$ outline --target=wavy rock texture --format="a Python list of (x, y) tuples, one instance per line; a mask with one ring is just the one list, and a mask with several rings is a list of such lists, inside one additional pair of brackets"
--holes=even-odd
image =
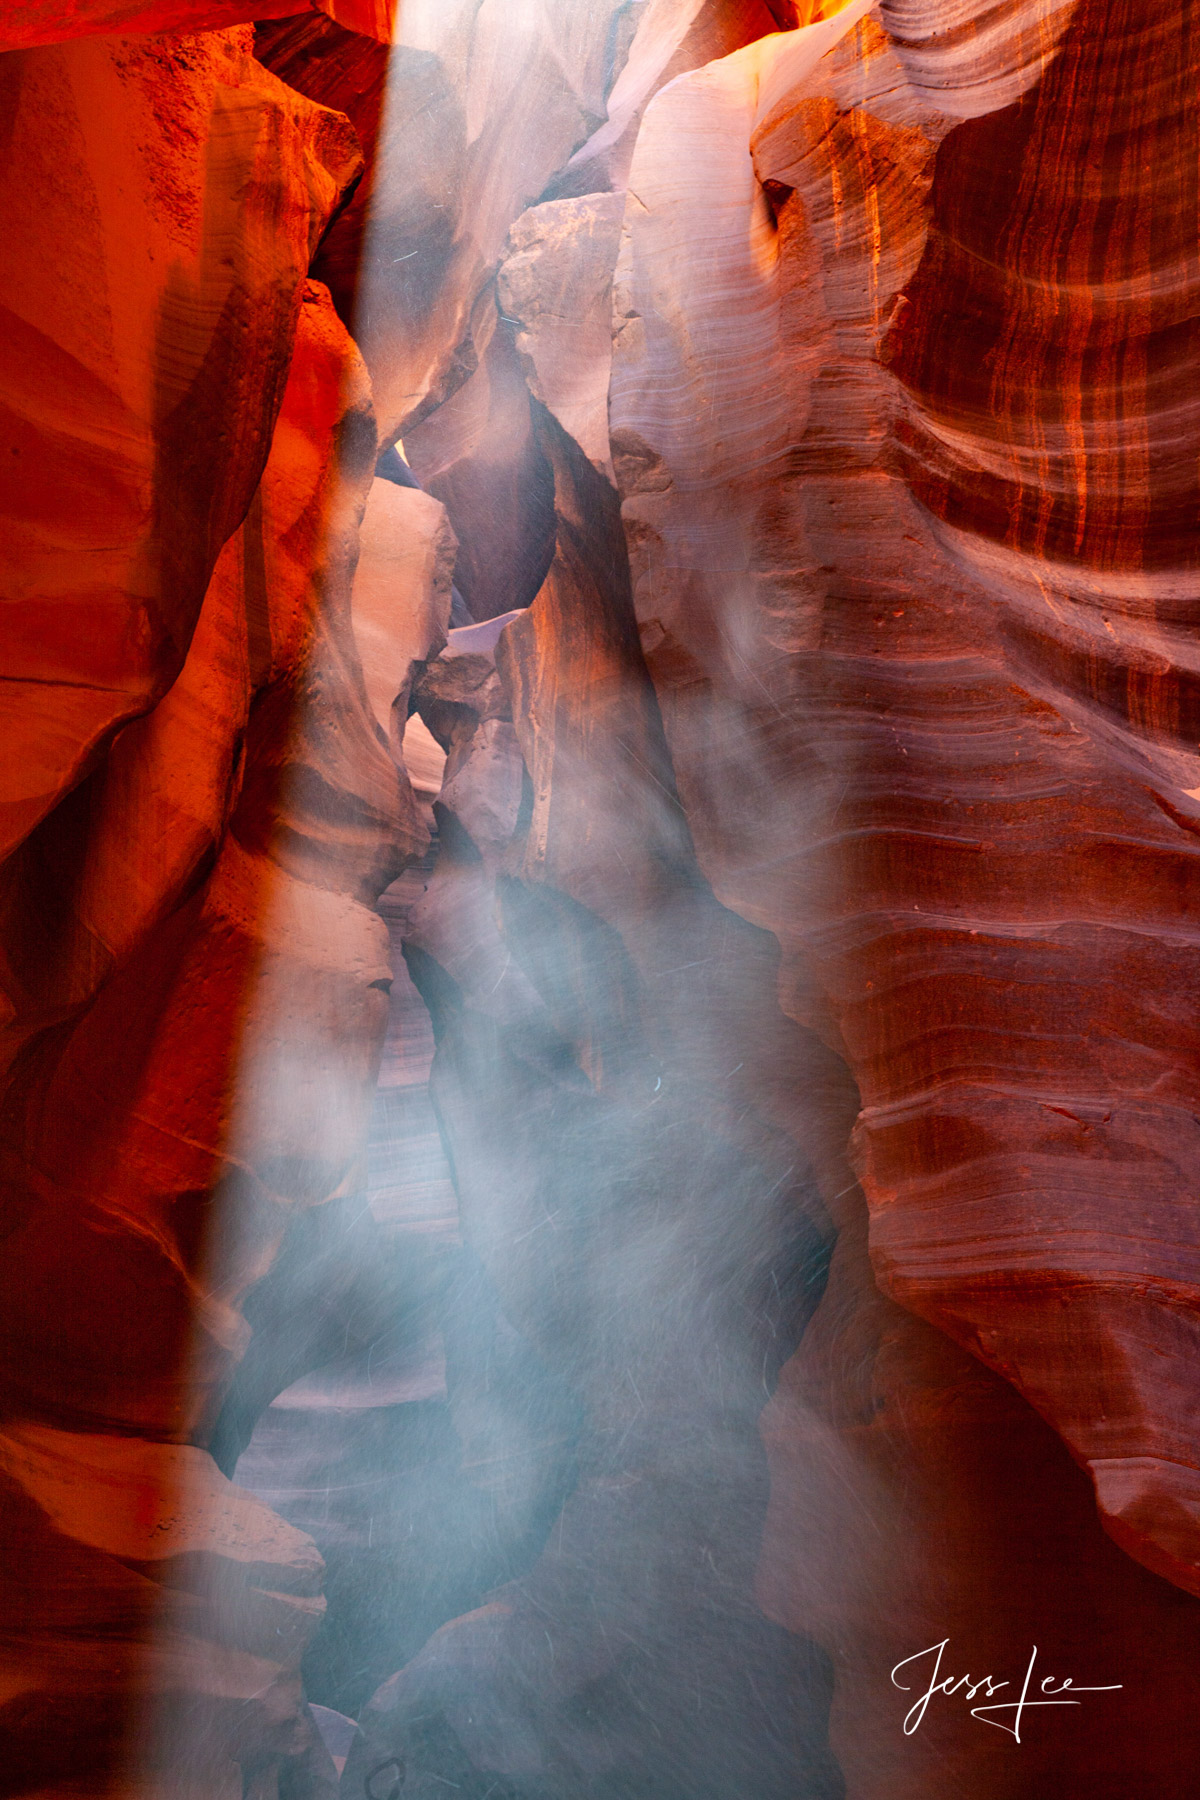
[[(704, 865), (726, 903), (774, 930), (785, 950), (783, 996), (845, 1055), (863, 1096), (855, 1146), (884, 1288), (1017, 1385), (1092, 1476), (1104, 1526), (1145, 1564), (1194, 1592), (1192, 1405), (1184, 1390), (1192, 1305), (1181, 911), (1164, 897), (1186, 891), (1188, 765), (1173, 727), (1168, 652), (1158, 643), (1154, 693), (1143, 702), (1141, 628), (1179, 570), (1190, 478), (1177, 450), (1191, 27), (1177, 10), (1078, 9), (1056, 41), (1058, 54), (1018, 106), (950, 129), (954, 118), (990, 110), (1029, 84), (1018, 33), (988, 110), (980, 93), (996, 78), (995, 37), (967, 31), (914, 60), (914, 30), (893, 44), (865, 22), (807, 75), (785, 43), (755, 48), (675, 84), (647, 112), (631, 172), (610, 416), (634, 571), (635, 601), (686, 809)], [(888, 1707), (888, 1563), (909, 1560), (891, 1615), (931, 1642), (972, 1614), (971, 1641), (1035, 1642), (1043, 1593), (1010, 1583), (1022, 1551), (982, 1531), (958, 1566), (907, 1512), (891, 1457), (924, 1463), (930, 1497), (973, 1469), (986, 1518), (1016, 1507), (983, 1440), (1001, 1431), (1043, 1467), (1053, 1457), (1003, 1392), (887, 1309), (874, 1314), (850, 1214), (826, 1299), (770, 1417), (779, 1510), (759, 1580), (772, 1616), (787, 1618), (833, 1648), (844, 1636), (833, 1740), (856, 1792), (1022, 1792), (1066, 1767), (1081, 1791), (1120, 1793), (1145, 1770), (1147, 1751), (1130, 1712), (1101, 1743), (1075, 1735), (1018, 1776), (952, 1731), (893, 1759), (862, 1722)], [(1134, 1579), (1080, 1522), (1071, 1555), (1081, 1654), (1197, 1627), (1187, 1603)], [(825, 1541), (845, 1502), (810, 1471), (840, 1466), (898, 1527), (891, 1550), (838, 1526), (842, 1563), (864, 1571), (840, 1618), (795, 1547)], [(1080, 1484), (1060, 1459), (1036, 1527), (1062, 1569), (1056, 1512), (1080, 1519)], [(1177, 1784), (1183, 1761), (1160, 1745), (1154, 1779)], [(1163, 387), (1128, 386), (1124, 371), (1163, 369)], [(1186, 1699), (1162, 1673), (1169, 1712), (1186, 1719)], [(830, 1415), (848, 1356), (860, 1372)]]
[(457, 0), (448, 6), (402, 8), (390, 55), (324, 21), (301, 17), (261, 29), (258, 53), (280, 76), (321, 102), (343, 108), (355, 124), (369, 162), (369, 175), (325, 242), (316, 271), (329, 284), (369, 363), (384, 441), (395, 441), (461, 384), (481, 360), (495, 314), (487, 292), (509, 227), (603, 117), (628, 0), (565, 9), (537, 0), (515, 8)]
[(631, 160), (645, 106), (656, 92), (679, 74), (724, 56), (768, 34), (806, 24), (840, 10), (844, 0), (648, 0), (639, 15), (627, 56), (608, 98), (605, 120), (574, 153), (551, 187), (553, 197), (580, 196), (595, 192), (624, 192)]
[[(1151, 1444), (1155, 1418), (1187, 1440), (1186, 1412), (1164, 1389), (1154, 1410), (1080, 1390), (1074, 1339), (1030, 1311), (1038, 1296), (1078, 1292), (1042, 1198), (1007, 1203), (1013, 1225), (986, 1211), (988, 1181), (1022, 1181), (1030, 1152), (1006, 1151), (993, 1176), (964, 1153), (964, 1131), (1004, 1141), (1020, 1103), (961, 1073), (957, 1045), (1000, 1035), (1025, 1050), (1039, 1116), (1063, 1103), (1047, 1069), (1047, 1027), (1017, 1010), (1005, 954), (1026, 970), (1035, 938), (1026, 908), (1041, 916), (1033, 873), (1115, 799), (1110, 759), (1146, 749), (1077, 712), (1058, 675), (1038, 677), (1011, 621), (1044, 603), (1008, 548), (1006, 457), (1034, 515), (1047, 495), (1069, 493), (1091, 445), (1101, 481), (1110, 440), (1101, 420), (1056, 450), (1040, 413), (1046, 390), (1074, 392), (1099, 353), (1083, 338), (1068, 381), (1058, 360), (1029, 377), (1030, 319), (1058, 316), (1075, 304), (1089, 326), (1097, 308), (1066, 276), (1057, 311), (1032, 279), (1028, 298), (992, 252), (997, 208), (1022, 191), (1001, 152), (1041, 108), (1046, 124), (1026, 154), (1033, 200), (1050, 161), (1070, 182), (1100, 163), (1060, 144), (1065, 93), (1092, 129), (1126, 129), (1096, 102), (1154, 84), (1130, 69), (1097, 88), (1115, 24), (1061, 8), (966, 9), (949, 30), (918, 7), (873, 23), (855, 5), (810, 31), (737, 47), (645, 102), (704, 21), (694, 10), (647, 9), (609, 109), (550, 192), (512, 227), (497, 290), (519, 370), (486, 312), (479, 373), (405, 438), (418, 472), (456, 470), (446, 497), (468, 551), (508, 541), (494, 595), (470, 595), (482, 613), (526, 597), (519, 552), (546, 528), (511, 499), (555, 476), (555, 559), (535, 603), (500, 639), (501, 682), (464, 640), (426, 676), (419, 704), (447, 751), (442, 863), (413, 925), (414, 964), (440, 1025), (434, 1084), (453, 1145), (465, 1226), (508, 1312), (571, 1373), (590, 1437), (590, 1352), (559, 1324), (548, 1340), (536, 1296), (566, 1278), (536, 1267), (538, 1141), (521, 1145), (511, 1118), (545, 1101), (523, 1071), (520, 1102), (492, 1107), (478, 1045), (512, 1040), (570, 1045), (570, 1055), (594, 1084), (636, 1040), (627, 1001), (601, 1000), (580, 971), (582, 919), (559, 902), (520, 926), (523, 888), (546, 886), (605, 922), (637, 969), (655, 968), (644, 920), (676, 906), (614, 826), (659, 815), (644, 777), (616, 779), (629, 727), (608, 711), (641, 677), (558, 624), (563, 591), (599, 628), (620, 552), (605, 547), (603, 488), (590, 489), (582, 538), (564, 496), (584, 478), (542, 408), (604, 470), (605, 316), (615, 205), (632, 154), (611, 395), (612, 459), (622, 494), (643, 650), (658, 692), (678, 790), (705, 871), (729, 908), (771, 931), (783, 948), (780, 995), (806, 1032), (781, 1059), (793, 1091), (780, 1117), (804, 1144), (841, 1230), (826, 1297), (764, 1428), (775, 1473), (758, 1592), (768, 1616), (811, 1634), (835, 1655), (833, 1738), (853, 1793), (1028, 1792), (1029, 1780), (1120, 1794), (1152, 1770), (1168, 1786), (1191, 1756), (1186, 1680), (1196, 1625), (1189, 1603), (1121, 1560), (1087, 1517), (1086, 1484), (1010, 1386), (881, 1298), (869, 1263), (845, 1127), (857, 1106), (841, 1057), (862, 1090), (856, 1155), (871, 1206), (874, 1265), (889, 1291), (1016, 1382), (1080, 1455), (1080, 1422)], [(602, 1680), (551, 1555), (498, 1608), (448, 1627), (379, 1698), (373, 1728), (382, 1752), (436, 1694), (461, 1737), (462, 1767), (547, 1779), (596, 1755), (566, 1728), (561, 1711), (588, 1670)], [(945, 1631), (1016, 1667), (1047, 1609), (1060, 1625), (1060, 1654), (1149, 1667), (1170, 1731), (1147, 1750), (1130, 1702), (1109, 1713), (1110, 1733), (1073, 1719), (1016, 1767), (966, 1719), (932, 1719), (915, 1741), (897, 1746), (893, 1662)], [(1145, 1531), (1149, 1461), (1108, 1509), (1109, 1524), (1150, 1564), (1187, 1583), (1168, 1506)], [(605, 1560), (646, 1533), (610, 1509), (572, 1544), (603, 1588)], [(527, 1621), (551, 1589), (565, 1633), (559, 1677), (532, 1664)], [(487, 475), (491, 443), (520, 445), (526, 476)], [(609, 1595), (634, 1641), (649, 1642), (637, 1602)], [(648, 884), (640, 913), (621, 902), (617, 866)], [(1080, 951), (1061, 952), (1047, 995), (1072, 987)], [(1166, 61), (1153, 30), (1130, 31), (1132, 55)], [(1047, 181), (1046, 217), (1059, 232), (1072, 204)], [(483, 1681), (492, 1736), (462, 1714)], [(498, 1695), (477, 1675), (480, 1656), (510, 1669)], [(997, 388), (987, 345), (1007, 345), (1008, 388)], [(1043, 794), (1078, 798), (1053, 828)], [(978, 1002), (963, 973), (976, 957), (987, 978)], [(493, 1175), (506, 1143), (523, 1181)], [(1013, 258), (1043, 254), (1013, 226)], [(995, 1279), (1004, 1242), (1014, 1248), (1004, 1290)]]
[(947, 5), (935, 0), (880, 0), (879, 16), (914, 92), (951, 119), (972, 118), (1001, 110), (1018, 99), (1037, 83), (1055, 57), (1063, 34), (1071, 22), (1078, 0), (1015, 0), (995, 7), (986, 0), (953, 0)]
[[(1192, 85), (1199, 53), (1190, 9), (1081, 6), (1039, 91), (1015, 112), (957, 132), (940, 154), (929, 244), (884, 351), (913, 400), (901, 430), (901, 466), (951, 560), (995, 598), (1006, 658), (1041, 729), (1012, 745), (1042, 816), (1034, 842), (1032, 804), (959, 889), (977, 932), (954, 968), (956, 1082), (937, 1104), (945, 1125), (925, 1124), (920, 1087), (867, 1123), (864, 1145), (884, 1207), (895, 1190), (893, 1152), (919, 1157), (924, 1177), (908, 1211), (882, 1217), (876, 1250), (890, 1285), (1018, 1383), (1092, 1473), (1102, 1514), (1118, 1542), (1151, 1567), (1200, 1594), (1200, 1487), (1195, 1410), (1180, 1376), (1196, 1331), (1195, 1229), (1189, 1197), (1195, 1087), (1188, 992), (1178, 953), (1188, 939), (1199, 761), (1189, 703), (1196, 486), (1186, 394), (1196, 356)], [(984, 945), (1004, 938), (995, 887), (1019, 894), (1037, 925), (1020, 943), (1022, 999), (1010, 998), (1006, 1035), (1020, 1044), (1001, 1058), (983, 1040), (998, 968)], [(1093, 1372), (1082, 1381), (1077, 1350), (1040, 1322), (1067, 1291)], [(1004, 1305), (993, 1300), (997, 1266), (1009, 1272)]]
[[(183, 665), (217, 554), (244, 517), (263, 467), (287, 372), (301, 280), (329, 215), (359, 163), (345, 120), (305, 102), (253, 64), (244, 33), (185, 40), (92, 40), (5, 57), (3, 71), (11, 131), (1, 202), (8, 232), (28, 253), (7, 258), (2, 283), (6, 326), (5, 435), (5, 785), (0, 828), (6, 853), (86, 774), (113, 731), (159, 701)], [(198, 456), (200, 445), (220, 442), (220, 457)], [(135, 255), (139, 279), (125, 280), (126, 260)]]
[(312, 1542), (221, 1476), (202, 1449), (117, 1435), (66, 1432), (38, 1423), (10, 1422), (0, 1440), (0, 1490), (6, 1547), (5, 1694), (3, 1721), (7, 1779), (18, 1792), (56, 1792), (85, 1783), (92, 1791), (143, 1792), (179, 1791), (232, 1797), (285, 1763), (307, 1775), (307, 1790), (329, 1797), (336, 1791), (314, 1730), (302, 1707), (297, 1670), (301, 1649), (321, 1616), (321, 1560)]

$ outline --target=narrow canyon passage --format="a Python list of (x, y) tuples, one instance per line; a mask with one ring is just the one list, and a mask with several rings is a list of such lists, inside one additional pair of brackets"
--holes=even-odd
[(1179, 0), (317, 0), (21, 0), (0, 23), (0, 679), (0, 1177), (0, 1789), (57, 1800), (1165, 1800), (1192, 1800), (1200, 1761), (1200, 1451), (1197, 1374), (1197, 668), (1200, 279), (1200, 20)]

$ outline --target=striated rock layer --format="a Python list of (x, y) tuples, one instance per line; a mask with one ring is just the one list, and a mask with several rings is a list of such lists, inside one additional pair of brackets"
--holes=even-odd
[[(1193, 1429), (1188, 980), (1191, 759), (1182, 705), (1190, 535), (1186, 438), (1188, 171), (1194, 162), (1190, 12), (1081, 5), (1041, 32), (1036, 64), (1024, 29), (963, 31), (955, 59), (889, 8), (857, 25), (819, 62), (780, 39), (685, 77), (650, 105), (635, 151), (616, 313), (611, 419), (641, 630), (689, 820), (719, 896), (779, 936), (787, 1010), (812, 1022), (847, 1061), (862, 1095), (854, 1152), (870, 1211), (870, 1259), (884, 1288), (1017, 1386), (1089, 1473), (1106, 1530), (1147, 1567), (1197, 1592)], [(842, 1650), (833, 1739), (856, 1792), (925, 1794), (936, 1768), (949, 1793), (1025, 1793), (1032, 1778), (1117, 1795), (1147, 1774), (1176, 1791), (1189, 1756), (1175, 1739), (1147, 1748), (1132, 1711), (1110, 1705), (1103, 1737), (1067, 1723), (1017, 1775), (957, 1730), (893, 1752), (861, 1721), (895, 1705), (886, 1674), (894, 1658), (953, 1631), (1017, 1664), (1054, 1609), (1040, 1575), (1013, 1586), (1019, 1541), (993, 1535), (1014, 1475), (984, 1447), (1000, 1433), (1012, 1459), (1045, 1468), (1054, 1454), (1031, 1420), (937, 1341), (871, 1301), (858, 1228), (843, 1202), (831, 1287), (770, 1416), (777, 1485), (760, 1589), (770, 1610)], [(1101, 1681), (1133, 1634), (1172, 1643), (1153, 1681), (1159, 1704), (1186, 1735), (1187, 1693), (1167, 1671), (1198, 1626), (1187, 1601), (1120, 1568), (1081, 1519), (1079, 1478), (1060, 1466), (1020, 1534), (1043, 1534), (1033, 1567), (1064, 1568), (1058, 1517), (1075, 1518), (1067, 1641)], [(986, 1527), (948, 1555), (935, 1493), (971, 1471)], [(849, 1484), (895, 1522), (895, 1538), (835, 1526)], [(839, 1605), (814, 1572), (823, 1542), (862, 1571)], [(918, 1506), (901, 1496), (924, 1465)], [(811, 1471), (841, 1465), (836, 1490)]]

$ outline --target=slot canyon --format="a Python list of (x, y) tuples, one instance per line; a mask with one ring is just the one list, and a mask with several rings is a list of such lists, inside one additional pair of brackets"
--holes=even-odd
[(0, 18), (0, 972), (0, 1790), (34, 1800), (947, 1800), (1194, 1800), (1200, 1777), (1200, 18), (1198, 0), (312, 0), (11, 0)]

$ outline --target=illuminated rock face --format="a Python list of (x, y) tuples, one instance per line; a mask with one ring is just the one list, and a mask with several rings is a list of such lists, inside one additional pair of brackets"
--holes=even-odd
[(254, 64), (243, 32), (187, 40), (93, 40), (5, 57), (3, 76), (12, 132), (3, 175), (6, 229), (29, 253), (6, 259), (3, 277), (6, 314), (5, 673), (11, 690), (5, 707), (3, 845), (11, 849), (84, 773), (106, 735), (159, 700), (182, 666), (217, 554), (244, 515), (262, 470), (287, 371), (302, 279), (325, 222), (359, 163), (345, 120), (305, 103)]
[[(891, 1289), (1017, 1383), (1091, 1472), (1107, 1529), (1146, 1565), (1200, 1594), (1200, 1482), (1195, 1407), (1179, 1384), (1196, 1332), (1197, 1273), (1192, 1191), (1197, 1080), (1188, 959), (1200, 754), (1190, 700), (1197, 488), (1188, 397), (1198, 353), (1195, 250), (1188, 218), (1198, 131), (1189, 96), (1200, 58), (1186, 8), (1081, 5), (1040, 88), (1014, 111), (960, 128), (939, 152), (928, 245), (882, 350), (909, 397), (898, 432), (900, 472), (927, 510), (944, 558), (993, 601), (1003, 667), (1023, 698), (1006, 711), (1025, 804), (984, 799), (967, 834), (983, 844), (961, 873), (947, 850), (932, 850), (916, 901), (938, 909), (952, 889), (975, 934), (951, 933), (925, 983), (929, 1041), (943, 1041), (955, 1073), (935, 1102), (927, 1078), (901, 1078), (899, 1006), (880, 994), (880, 1021), (863, 1047), (871, 1097), (862, 1149), (878, 1200), (877, 1262)], [(955, 768), (929, 776), (960, 818), (986, 756), (964, 743)], [(998, 1056), (994, 1026), (1000, 1002), (1006, 1051)], [(1070, 1295), (1071, 1335), (1056, 1323)]]
[(301, 16), (261, 28), (258, 53), (282, 78), (351, 116), (369, 158), (368, 177), (324, 244), (319, 267), (361, 345), (373, 380), (382, 438), (393, 442), (459, 387), (483, 357), (495, 314), (488, 291), (510, 226), (602, 119), (628, 5), (619, 0), (583, 7), (465, 5), (402, 7), (390, 54), (324, 20)]
[[(1178, 450), (1187, 433), (1191, 244), (1182, 194), (1194, 159), (1193, 42), (1181, 13), (1084, 6), (1058, 19), (1057, 54), (1034, 86), (1016, 48), (997, 93), (1020, 104), (995, 113), (950, 65), (865, 21), (811, 72), (779, 84), (789, 48), (758, 47), (680, 81), (649, 108), (635, 152), (618, 291), (610, 415), (642, 634), (686, 811), (718, 896), (780, 938), (785, 1006), (840, 1050), (863, 1097), (852, 1149), (870, 1212), (870, 1263), (882, 1288), (1017, 1386), (1090, 1474), (1104, 1528), (1147, 1567), (1197, 1592), (1195, 1411), (1187, 1390), (1193, 1308), (1191, 981), (1186, 971), (1195, 751), (1185, 707), (1193, 468)], [(895, 1793), (1011, 1791), (985, 1747), (943, 1724), (893, 1758), (863, 1720), (887, 1715), (894, 1657), (945, 1634), (999, 1645), (1018, 1665), (1054, 1590), (1021, 1568), (1030, 1532), (1043, 1534), (1046, 1567), (1070, 1571), (1080, 1659), (1197, 1622), (1183, 1601), (1123, 1568), (1082, 1519), (1086, 1486), (1007, 1396), (909, 1321), (870, 1300), (860, 1228), (835, 1205), (843, 1231), (826, 1300), (767, 1417), (777, 1483), (759, 1590), (769, 1611), (838, 1650), (833, 1742), (856, 1792)], [(1099, 1746), (1082, 1725), (1036, 1752), (1086, 1782), (1135, 1782), (1146, 1751), (1129, 1712)], [(1016, 1497), (987, 1440), (1046, 1470), (1041, 1510)], [(896, 1537), (856, 1534), (837, 1494), (861, 1485)], [(834, 1599), (817, 1571), (829, 1543), (856, 1575)], [(957, 1515), (936, 1498), (973, 1469), (980, 1499)], [(1160, 1747), (1156, 1779), (1179, 1783), (1176, 1747)], [(982, 1524), (1018, 1510), (1025, 1523), (1009, 1541)], [(911, 1512), (896, 1485), (900, 1467), (924, 1484)], [(1167, 1710), (1183, 1721), (1187, 1702), (1166, 1674)], [(1064, 1554), (1055, 1521), (1069, 1511), (1078, 1532)], [(861, 1374), (830, 1406), (849, 1353)]]
[[(382, 437), (399, 438), (422, 485), (444, 502), (460, 543), (456, 583), (480, 619), (529, 604), (545, 575), (552, 548), (551, 477), (529, 419), (530, 392), (542, 399), (537, 376), (527, 385), (530, 344), (514, 355), (512, 317), (492, 286), (499, 266), (516, 249), (532, 250), (531, 234), (568, 234), (535, 204), (559, 188), (582, 200), (598, 188), (622, 190), (635, 128), (650, 94), (680, 72), (776, 29), (777, 17), (759, 0), (658, 0), (642, 9), (609, 0), (599, 7), (530, 7), (504, 19), (495, 7), (402, 10), (391, 53), (327, 21), (303, 15), (259, 27), (257, 53), (281, 78), (351, 117), (368, 157), (367, 175), (323, 242), (315, 267), (362, 347), (372, 377)], [(607, 339), (606, 308), (592, 309), (589, 279), (605, 285), (612, 272), (606, 245), (570, 305), (588, 310), (597, 337)], [(567, 378), (568, 402), (578, 404), (607, 354), (593, 342), (577, 346), (577, 374)], [(592, 240), (614, 225), (619, 204), (591, 199), (583, 233)], [(597, 411), (587, 450), (604, 460), (602, 386), (588, 397)]]
[[(294, 9), (295, 0), (153, 0), (147, 5), (144, 0), (33, 0), (12, 9), (0, 24), (0, 50), (35, 48), (87, 36), (114, 34), (209, 33), (260, 19), (288, 16)], [(352, 32), (386, 44), (391, 38), (395, 0), (313, 0), (313, 5)]]
[[(1193, 1422), (1177, 1388), (1190, 1328), (1188, 981), (1158, 946), (1185, 939), (1197, 759), (1184, 703), (1193, 470), (1179, 452), (1192, 350), (1180, 168), (1189, 165), (1188, 48), (1175, 12), (1126, 24), (1090, 8), (1076, 18), (1040, 87), (1015, 109), (942, 134), (872, 28), (763, 118), (761, 92), (722, 64), (720, 97), (758, 107), (752, 130), (717, 135), (714, 70), (682, 83), (650, 111), (631, 178), (649, 213), (636, 216), (612, 407), (649, 659), (659, 679), (682, 790), (719, 886), (797, 946), (797, 982), (814, 979), (864, 1095), (857, 1150), (873, 1210), (872, 1251), (887, 1288), (1015, 1381), (1094, 1473), (1101, 1510), (1119, 1542), (1182, 1585), (1195, 1589)], [(677, 145), (690, 127), (699, 148), (741, 175), (758, 236), (684, 269), (669, 253), (689, 200), (656, 186), (655, 132)], [(713, 321), (714, 351), (688, 373), (718, 411), (713, 442), (689, 436), (680, 345), (731, 280), (760, 304)], [(1083, 1379), (1077, 1341), (1049, 1326), (1067, 1291), (1094, 1358)], [(760, 365), (775, 376), (757, 412), (749, 394)], [(774, 847), (762, 874), (748, 856), (749, 836)], [(802, 795), (783, 773), (788, 761), (809, 771)], [(1150, 103), (1130, 96), (1169, 66)], [(716, 166), (690, 203), (707, 212)], [(743, 797), (758, 777), (765, 805), (754, 814)], [(771, 699), (792, 712), (792, 728), (771, 723)], [(749, 475), (752, 439), (769, 476)], [(1057, 162), (1049, 136), (1078, 148)]]

